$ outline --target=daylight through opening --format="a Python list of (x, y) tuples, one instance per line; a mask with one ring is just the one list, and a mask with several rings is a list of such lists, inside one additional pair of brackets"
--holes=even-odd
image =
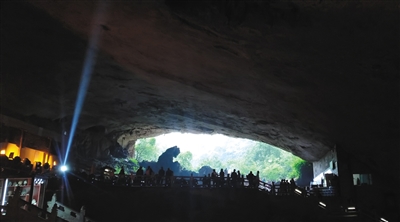
[[(203, 134), (175, 133), (171, 133), (149, 138), (143, 138), (136, 141), (135, 148), (135, 155), (132, 161), (136, 163), (135, 171), (140, 165), (144, 168), (151, 167), (156, 174), (161, 165), (165, 169), (170, 168), (174, 171), (174, 175), (187, 176), (192, 174), (196, 176), (203, 176), (212, 173), (213, 168), (217, 172), (224, 171), (225, 175), (230, 174), (234, 171), (240, 171), (242, 175), (246, 175), (252, 172), (255, 176), (258, 170), (260, 180), (267, 182), (295, 179), (299, 183), (307, 185), (312, 177), (312, 164), (307, 162), (296, 156), (277, 147), (261, 142), (238, 138), (233, 138), (218, 134), (213, 135)], [(169, 158), (169, 163), (164, 161)]]

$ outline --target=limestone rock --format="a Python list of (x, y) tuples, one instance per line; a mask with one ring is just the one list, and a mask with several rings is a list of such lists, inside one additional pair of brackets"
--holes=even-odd
[(91, 70), (90, 81), (79, 118), (78, 131), (82, 132), (95, 126), (104, 126), (104, 132), (91, 132), (89, 136), (83, 138), (82, 154), (96, 157), (108, 156), (110, 147), (117, 142), (132, 155), (135, 139), (171, 132), (216, 133), (266, 142), (291, 152), (309, 161), (318, 160), (336, 144), (352, 154), (363, 153), (362, 162), (379, 171), (382, 177), (389, 177), (399, 154), (399, 40), (398, 3), (393, 1), (184, 1), (53, 1), (1, 2), (1, 64), (0, 98), (2, 113), (22, 117), (35, 116), (53, 121), (73, 118), (82, 71)]

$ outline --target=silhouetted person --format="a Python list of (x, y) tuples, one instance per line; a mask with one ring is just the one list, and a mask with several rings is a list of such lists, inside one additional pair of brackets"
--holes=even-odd
[(332, 180), (332, 185), (334, 189), (335, 193), (335, 197), (337, 195), (340, 195), (339, 184), (339, 177), (335, 174), (334, 173)]
[(207, 175), (204, 175), (203, 180), (203, 188), (208, 187), (206, 188), (210, 188), (210, 182), (211, 178), (210, 180), (210, 175), (209, 173), (207, 178)]
[(237, 181), (238, 175), (236, 171), (236, 170), (235, 168), (231, 174), (231, 177), (232, 183), (231, 183), (233, 187), (236, 187), (237, 185)]
[(221, 169), (219, 175), (219, 187), (222, 187), (224, 185), (225, 173), (223, 169)]
[(122, 165), (120, 172), (118, 174), (118, 181), (117, 181), (119, 185), (126, 185), (125, 175), (125, 171), (123, 166)]
[(42, 171), (42, 169), (41, 162), (36, 162), (35, 171), (37, 173), (41, 173)]
[(154, 173), (151, 167), (149, 166), (148, 166), (145, 173), (146, 179), (146, 184), (152, 184), (153, 180), (152, 182), (152, 179)]
[(166, 186), (171, 186), (173, 174), (173, 171), (169, 168), (167, 168), (166, 175)]
[(140, 185), (143, 177), (144, 172), (142, 166), (140, 166), (136, 173), (136, 177), (138, 182), (139, 182)]
[[(16, 156), (11, 160), (11, 164), (12, 168), (17, 169), (21, 169), (22, 163), (22, 161), (20, 157), (18, 156)], [(36, 168), (34, 169), (38, 172), (37, 173), (41, 172), (41, 162), (37, 162), (36, 164)], [(37, 168), (38, 167), (40, 168)]]
[(50, 164), (46, 162), (43, 166), (44, 171), (48, 171), (50, 168)]
[(140, 166), (136, 173), (136, 175), (141, 176), (145, 173), (144, 172), (142, 166)]
[(257, 171), (256, 176), (254, 178), (254, 188), (257, 189), (259, 185), (260, 180), (259, 177), (259, 171)]
[(284, 179), (282, 179), (280, 183), (279, 191), (280, 195), (287, 195), (288, 193), (288, 184), (286, 180)]
[(31, 173), (33, 166), (31, 163), (31, 161), (27, 158), (26, 157), (23, 161), (22, 165), (22, 169), (24, 172), (29, 174), (30, 173)]
[(163, 168), (164, 167), (161, 167), (158, 173), (158, 179), (159, 177), (158, 184), (162, 184), (163, 183), (164, 175), (165, 177), (165, 172)]
[(286, 195), (286, 183), (284, 179), (281, 179), (279, 186), (279, 192), (278, 190), (279, 195)]
[(194, 187), (195, 185), (194, 176), (193, 178), (193, 173), (191, 173), (189, 183), (190, 187)]
[(118, 175), (121, 177), (124, 177), (125, 175), (125, 171), (123, 166), (122, 166), (120, 171)]
[(290, 183), (290, 193), (293, 194), (294, 194), (294, 190), (295, 190), (297, 186), (293, 178), (291, 178)]
[(247, 176), (248, 184), (249, 182), (249, 187), (252, 188), (254, 187), (254, 179), (255, 177), (253, 173), (252, 172), (251, 170), (250, 172)]
[(130, 178), (129, 185), (132, 185), (135, 181), (135, 177), (136, 177), (133, 172), (130, 172)]
[(212, 185), (215, 186), (216, 184), (217, 179), (218, 175), (215, 170), (214, 168), (211, 174)]

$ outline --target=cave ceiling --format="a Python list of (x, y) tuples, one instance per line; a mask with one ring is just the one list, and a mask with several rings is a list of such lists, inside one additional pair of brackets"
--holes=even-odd
[[(127, 133), (136, 138), (152, 136), (170, 132), (216, 133), (266, 142), (291, 152), (309, 161), (317, 160), (337, 143), (357, 151), (380, 145), (393, 147), (399, 137), (399, 58), (398, 3), (393, 1), (147, 1), (29, 1), (24, 2), (1, 2), (1, 101), (2, 113), (44, 118), (54, 122), (72, 119), (82, 71), (91, 62), (91, 77), (77, 128), (82, 130), (95, 126), (104, 126), (109, 133)], [(93, 54), (93, 60), (87, 59), (88, 52)]]

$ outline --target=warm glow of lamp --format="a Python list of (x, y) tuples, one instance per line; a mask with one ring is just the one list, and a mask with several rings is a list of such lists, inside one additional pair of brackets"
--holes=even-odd
[[(8, 156), (10, 156), (11, 153), (14, 153), (14, 155), (12, 155), (12, 157), (19, 156), (21, 157), (20, 153), (20, 149), (16, 144), (12, 143), (8, 143), (4, 154)], [(2, 152), (4, 151), (1, 151), (1, 154), (3, 154)]]
[(53, 166), (56, 166), (57, 164), (57, 162), (55, 161), (53, 161)]
[(43, 162), (44, 157), (45, 153), (42, 151), (35, 150), (34, 161), (35, 162)]
[(1, 150), (0, 153), (1, 155), (5, 155), (6, 151), (7, 150)]

